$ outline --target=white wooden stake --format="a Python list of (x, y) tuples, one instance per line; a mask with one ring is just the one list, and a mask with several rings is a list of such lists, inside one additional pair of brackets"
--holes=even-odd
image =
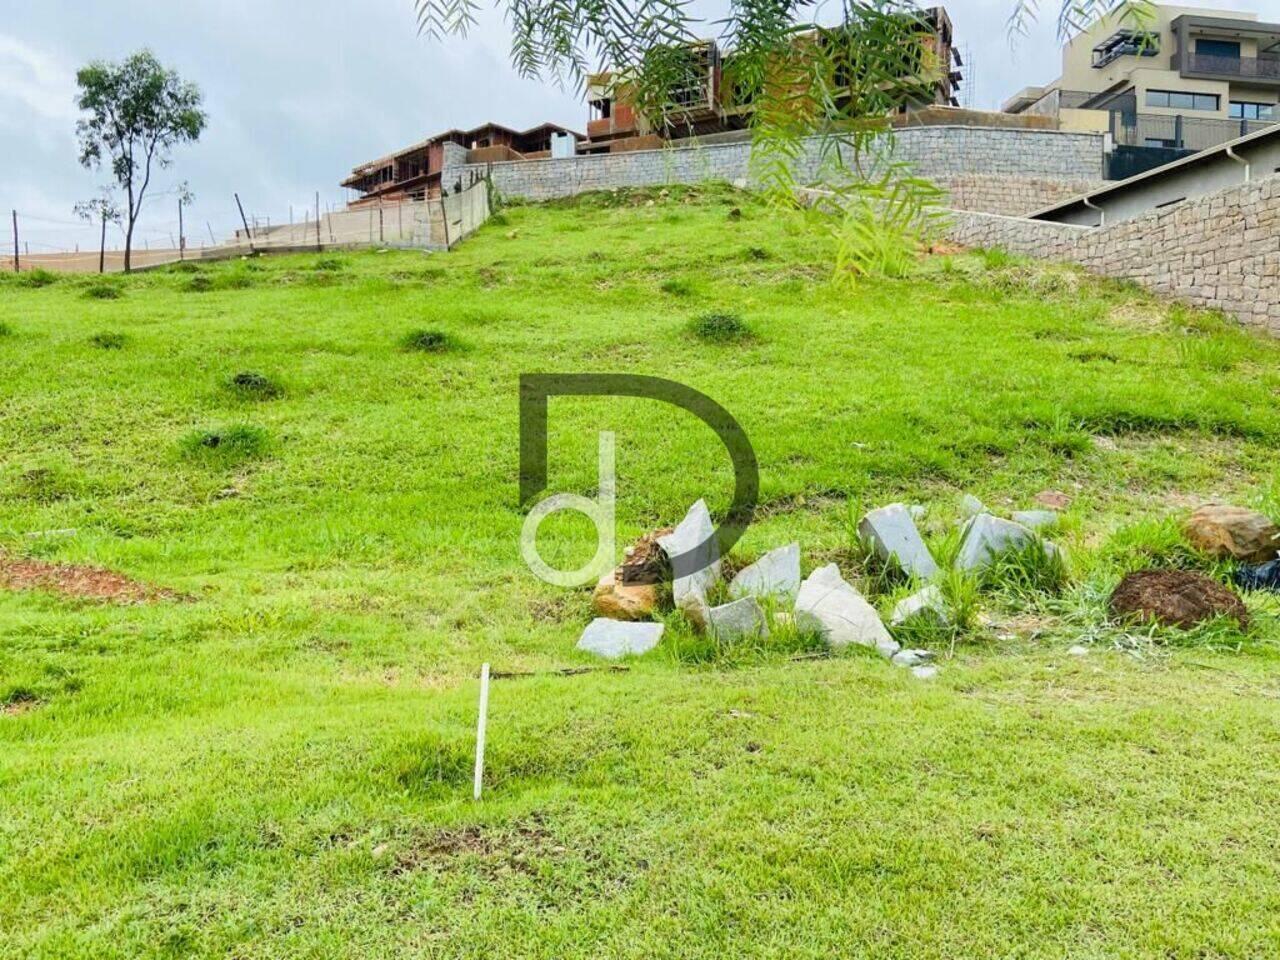
[(490, 666), (487, 662), (482, 665), (480, 689), (473, 794), (473, 799), (477, 801), (481, 798), (483, 775), (487, 717)]

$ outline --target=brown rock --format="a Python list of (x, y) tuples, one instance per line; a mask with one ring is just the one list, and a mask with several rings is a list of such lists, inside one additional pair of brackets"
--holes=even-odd
[(1063, 492), (1051, 490), (1046, 490), (1036, 494), (1035, 499), (1037, 504), (1049, 509), (1060, 510), (1064, 509), (1070, 505), (1073, 497)]
[(1112, 593), (1109, 604), (1112, 615), (1118, 619), (1135, 619), (1188, 628), (1219, 616), (1228, 616), (1237, 620), (1242, 629), (1248, 626), (1249, 616), (1245, 606), (1236, 594), (1219, 582), (1202, 574), (1177, 570), (1147, 570), (1128, 574)]
[(658, 584), (671, 579), (668, 559), (658, 542), (659, 538), (670, 534), (674, 528), (666, 527), (651, 532), (643, 536), (632, 545), (625, 550), (623, 564), (618, 569), (619, 582), (627, 585), (644, 584)]
[(644, 620), (652, 614), (659, 602), (659, 592), (657, 584), (623, 584), (620, 579), (621, 567), (602, 576), (593, 594), (593, 609), (598, 616), (619, 620)]
[(1255, 511), (1224, 504), (1207, 504), (1197, 509), (1187, 521), (1184, 531), (1189, 542), (1198, 549), (1217, 558), (1233, 558), (1252, 563), (1261, 563), (1275, 558), (1280, 550), (1280, 529), (1267, 517)]

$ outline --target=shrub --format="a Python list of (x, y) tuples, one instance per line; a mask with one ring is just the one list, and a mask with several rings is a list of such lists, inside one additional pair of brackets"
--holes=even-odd
[(42, 268), (38, 268), (19, 275), (22, 286), (35, 289), (44, 287), (55, 283), (58, 279), (58, 275)]
[(189, 459), (213, 465), (230, 466), (260, 457), (267, 452), (269, 445), (269, 435), (262, 428), (250, 425), (237, 424), (210, 431), (193, 431), (183, 438), (180, 445), (183, 454)]
[(243, 371), (235, 374), (228, 379), (226, 383), (227, 389), (242, 399), (253, 400), (264, 400), (275, 399), (283, 395), (283, 388), (277, 383), (265, 374), (249, 371)]
[(119, 285), (105, 281), (95, 281), (86, 287), (83, 294), (87, 299), (114, 300), (122, 297), (123, 291)]
[(696, 316), (688, 325), (689, 333), (706, 342), (722, 344), (746, 340), (752, 338), (752, 332), (745, 322), (737, 315), (717, 312), (712, 312)]
[(123, 348), (127, 342), (127, 338), (124, 334), (116, 332), (100, 332), (89, 337), (89, 343), (96, 347), (105, 350), (118, 350)]
[(445, 332), (432, 329), (422, 329), (409, 332), (402, 338), (401, 343), (406, 350), (436, 353), (444, 352), (456, 346), (454, 340)]
[(201, 272), (202, 268), (199, 264), (192, 261), (182, 261), (171, 265), (167, 270), (171, 273), (176, 273), (193, 274)]

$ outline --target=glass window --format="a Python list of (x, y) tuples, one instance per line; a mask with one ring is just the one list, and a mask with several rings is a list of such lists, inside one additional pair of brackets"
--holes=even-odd
[(1199, 56), (1233, 59), (1241, 59), (1241, 46), (1239, 42), (1203, 39), (1199, 37), (1196, 41), (1195, 53)]
[(1235, 119), (1256, 120), (1270, 120), (1275, 119), (1276, 104), (1242, 101), (1230, 101), (1230, 116)]
[(1218, 95), (1176, 91), (1148, 90), (1146, 96), (1146, 105), (1151, 107), (1201, 111), (1218, 111), (1220, 104), (1220, 99)]

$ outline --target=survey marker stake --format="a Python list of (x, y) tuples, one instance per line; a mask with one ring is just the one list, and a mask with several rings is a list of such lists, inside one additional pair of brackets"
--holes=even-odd
[(473, 798), (476, 802), (481, 798), (483, 775), (487, 719), (488, 698), (490, 674), (490, 666), (487, 662), (482, 665), (480, 681), (480, 689), (476, 746), (476, 754), (474, 774)]

